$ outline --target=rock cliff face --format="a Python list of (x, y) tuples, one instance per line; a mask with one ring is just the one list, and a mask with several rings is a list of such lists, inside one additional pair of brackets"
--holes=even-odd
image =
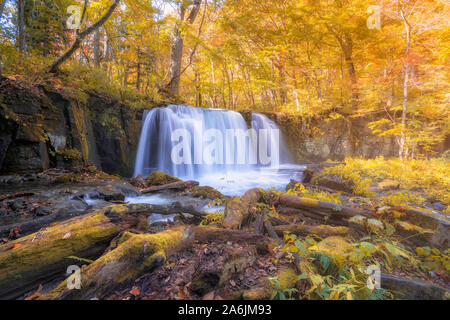
[[(369, 123), (380, 119), (381, 115), (368, 116), (356, 118), (342, 116), (334, 119), (322, 116), (315, 118), (304, 119), (298, 116), (287, 115), (278, 113), (265, 114), (278, 124), (290, 145), (291, 149), (299, 161), (306, 162), (312, 162), (323, 161), (329, 159), (338, 160), (342, 160), (347, 156), (373, 158), (377, 156), (394, 157), (398, 157), (398, 146), (393, 136), (384, 136), (382, 137), (372, 134)], [(444, 142), (436, 148), (436, 152), (441, 153), (449, 148), (449, 144)]]
[(0, 83), (0, 174), (6, 174), (14, 172), (28, 172), (44, 170), (51, 167), (58, 167), (77, 162), (93, 164), (105, 172), (131, 176), (134, 166), (134, 158), (139, 138), (142, 113), (120, 102), (93, 93), (74, 95), (72, 91), (45, 85), (29, 86), (25, 83), (3, 78)]

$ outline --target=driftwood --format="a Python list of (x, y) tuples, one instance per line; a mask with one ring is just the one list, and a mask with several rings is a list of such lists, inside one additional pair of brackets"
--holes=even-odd
[(117, 247), (96, 260), (91, 264), (81, 269), (81, 288), (78, 290), (71, 290), (67, 288), (67, 280), (63, 281), (59, 286), (50, 292), (41, 296), (40, 299), (86, 299), (97, 298), (101, 299), (117, 287), (130, 283), (143, 273), (150, 271), (164, 263), (168, 255), (184, 249), (192, 245), (194, 238), (194, 232), (189, 228), (180, 227), (153, 234), (133, 234), (126, 231), (119, 240)]
[(144, 189), (141, 190), (141, 193), (146, 194), (159, 191), (166, 190), (183, 190), (191, 188), (199, 185), (199, 182), (195, 181), (178, 181), (180, 182), (176, 182), (158, 186), (154, 186)]

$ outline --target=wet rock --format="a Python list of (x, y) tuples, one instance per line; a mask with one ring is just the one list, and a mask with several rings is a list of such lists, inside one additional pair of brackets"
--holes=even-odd
[(396, 299), (409, 300), (441, 300), (445, 299), (446, 290), (442, 287), (433, 283), (430, 283), (422, 280), (416, 279), (395, 278), (386, 274), (382, 274), (381, 279), (381, 288), (391, 291)]
[(447, 206), (440, 204), (442, 203), (434, 203), (433, 206), (434, 209), (439, 211), (443, 211), (446, 207)]
[(142, 189), (147, 188), (147, 184), (145, 180), (141, 174), (140, 173), (137, 177), (129, 179), (129, 183), (132, 185), (137, 188), (141, 188)]
[(306, 183), (310, 183), (314, 175), (314, 170), (307, 168), (302, 173), (302, 182)]
[(40, 206), (38, 208), (37, 206), (34, 210), (35, 215), (39, 217), (44, 216), (46, 216), (52, 213), (50, 209), (48, 207)]
[(432, 245), (439, 247), (443, 249), (447, 249), (449, 247), (450, 243), (450, 223), (443, 221), (441, 221), (441, 222), (435, 231), (430, 241)]

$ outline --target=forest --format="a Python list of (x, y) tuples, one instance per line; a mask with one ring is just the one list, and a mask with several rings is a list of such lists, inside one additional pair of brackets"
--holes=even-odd
[(450, 296), (450, 2), (441, 0), (0, 0), (0, 300), (448, 300)]

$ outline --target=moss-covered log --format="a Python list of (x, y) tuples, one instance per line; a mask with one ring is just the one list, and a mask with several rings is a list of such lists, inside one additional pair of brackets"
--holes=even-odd
[(169, 205), (163, 205), (141, 204), (127, 204), (115, 205), (108, 208), (107, 215), (119, 215), (126, 214), (130, 215), (135, 214), (141, 214), (150, 215), (154, 213), (165, 215), (166, 214), (172, 214), (185, 213), (193, 215), (203, 217), (207, 214), (191, 205), (183, 205), (179, 202), (176, 202)]
[(236, 242), (240, 241), (245, 242), (248, 244), (261, 244), (268, 243), (269, 239), (263, 235), (244, 231), (237, 230), (233, 230), (217, 228), (195, 226), (191, 228), (193, 229), (195, 234), (195, 240), (202, 242), (215, 241), (213, 240), (224, 241), (229, 241)]
[(281, 236), (286, 232), (291, 233), (298, 235), (304, 235), (308, 234), (312, 235), (316, 235), (322, 238), (332, 236), (348, 236), (351, 231), (349, 228), (342, 226), (336, 227), (324, 225), (316, 226), (310, 226), (303, 224), (292, 224), (290, 225), (282, 225), (274, 227), (276, 233)]
[(124, 233), (121, 237), (116, 248), (112, 250), (89, 265), (81, 268), (81, 289), (77, 290), (69, 290), (65, 279), (57, 288), (50, 292), (41, 296), (40, 299), (81, 299), (102, 298), (116, 288), (122, 285), (126, 285), (143, 273), (149, 271), (162, 264), (165, 260), (167, 255), (188, 247), (193, 244), (194, 234), (191, 228), (179, 227), (155, 234), (133, 234), (129, 232)]
[(328, 215), (334, 216), (347, 217), (347, 218), (352, 217), (356, 215), (368, 215), (367, 213), (361, 210), (333, 203), (326, 202), (313, 199), (300, 197), (296, 196), (286, 195), (281, 195), (275, 202), (280, 205), (287, 207), (295, 208), (300, 209), (313, 209), (317, 211), (322, 211)]
[(92, 258), (101, 254), (107, 247), (111, 239), (123, 229), (110, 220), (102, 210), (91, 214), (70, 219), (37, 232), (0, 246), (0, 297), (4, 299), (16, 298), (40, 284), (55, 277), (62, 272), (65, 272), (66, 268), (74, 262), (67, 257), (74, 256), (85, 258)]

